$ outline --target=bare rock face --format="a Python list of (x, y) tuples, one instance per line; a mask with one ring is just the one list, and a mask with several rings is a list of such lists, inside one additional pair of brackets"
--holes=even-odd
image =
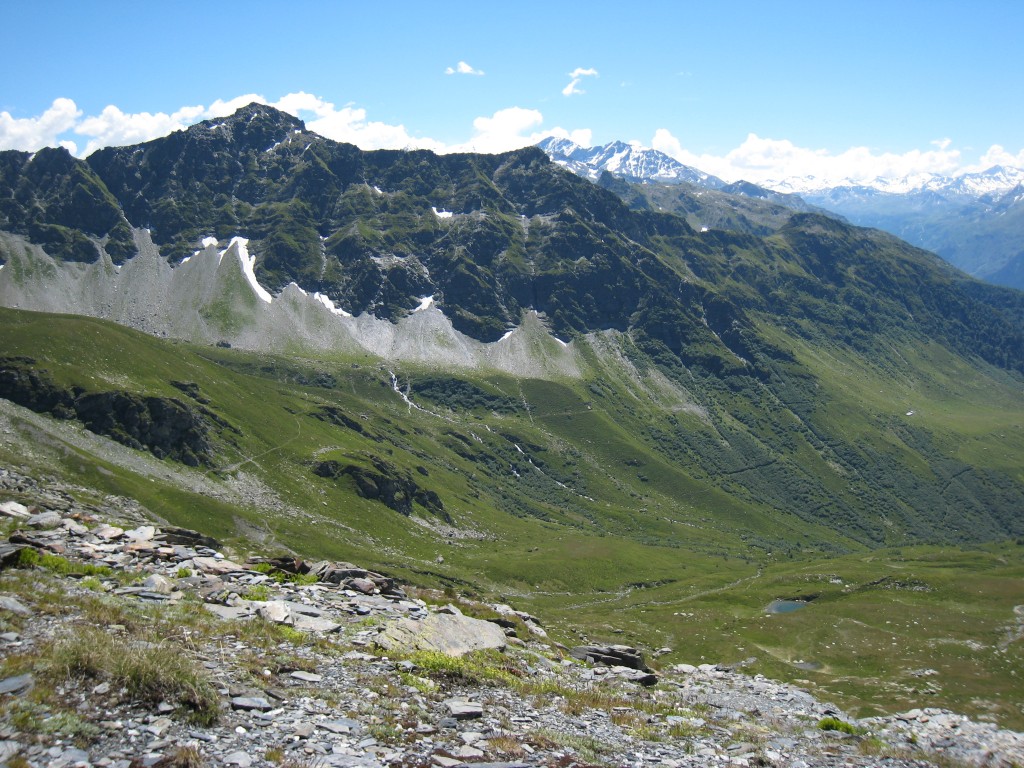
[(119, 391), (89, 393), (78, 387), (64, 389), (53, 382), (46, 371), (37, 369), (37, 361), (27, 357), (0, 357), (0, 397), (39, 413), (49, 413), (59, 418), (76, 419), (94, 433), (104, 435), (132, 448), (149, 451), (158, 458), (169, 457), (190, 466), (209, 465), (212, 449), (208, 437), (209, 428), (207, 420), (211, 413), (202, 413), (177, 399), (151, 396)]
[(388, 623), (376, 639), (377, 644), (388, 650), (417, 650), (434, 651), (457, 657), (476, 650), (495, 649), (502, 650), (508, 645), (502, 628), (489, 622), (458, 614), (430, 613), (425, 618), (417, 620), (404, 618)]

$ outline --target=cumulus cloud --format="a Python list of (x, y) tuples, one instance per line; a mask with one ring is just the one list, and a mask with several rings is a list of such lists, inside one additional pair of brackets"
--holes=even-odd
[(348, 106), (336, 109), (330, 104), (330, 111), (323, 112), (319, 118), (306, 123), (309, 130), (331, 139), (354, 144), (365, 150), (382, 149), (429, 149), (441, 152), (445, 146), (441, 143), (428, 138), (422, 138), (411, 135), (403, 125), (393, 125), (377, 121), (368, 121), (365, 109)]
[(597, 70), (593, 68), (577, 68), (569, 73), (570, 81), (561, 91), (564, 96), (580, 95), (586, 92), (579, 87), (582, 77), (596, 77), (600, 75)]
[(10, 149), (24, 151), (35, 151), (47, 146), (64, 146), (74, 153), (78, 150), (75, 143), (68, 140), (60, 140), (60, 136), (72, 128), (82, 113), (73, 100), (66, 98), (57, 98), (39, 117), (15, 118), (8, 112), (0, 112), (0, 149)]
[(1024, 149), (1014, 154), (1008, 151), (1002, 145), (992, 145), (981, 157), (978, 164), (970, 169), (978, 171), (987, 169), (997, 165), (1024, 168)]
[(273, 106), (302, 119), (310, 130), (331, 139), (352, 143), (364, 149), (429, 149), (439, 153), (462, 151), (504, 152), (530, 145), (549, 135), (567, 138), (584, 145), (591, 143), (590, 129), (569, 130), (559, 127), (542, 130), (543, 116), (538, 110), (512, 107), (475, 119), (471, 125), (472, 135), (468, 141), (449, 144), (426, 137), (415, 136), (403, 125), (370, 120), (365, 109), (350, 104), (339, 106), (314, 94), (300, 91), (287, 94), (274, 102), (256, 92), (214, 101), (209, 106), (197, 105), (183, 107), (171, 113), (126, 112), (114, 105), (107, 106), (99, 114), (84, 117), (71, 99), (58, 99), (39, 117), (16, 119), (7, 113), (0, 113), (0, 149), (19, 149), (29, 151), (61, 143), (77, 154), (76, 143), (67, 138), (71, 135), (87, 139), (81, 155), (85, 156), (101, 147), (139, 143), (163, 136), (202, 120), (226, 117), (241, 107), (254, 102)]
[(591, 142), (592, 133), (591, 129), (581, 129), (569, 130), (559, 127), (541, 129), (544, 119), (541, 111), (517, 107), (499, 110), (489, 117), (478, 117), (473, 122), (474, 135), (469, 141), (444, 148), (440, 152), (469, 152), (498, 153), (510, 151), (535, 144), (545, 137), (552, 136), (569, 139), (578, 144), (587, 145)]
[(449, 75), (460, 74), (482, 76), (485, 74), (482, 70), (478, 70), (473, 67), (461, 59), (455, 67), (447, 67), (444, 74)]
[(794, 177), (812, 177), (821, 181), (823, 185), (845, 181), (864, 182), (878, 178), (891, 179), (930, 174), (954, 175), (962, 165), (961, 151), (953, 147), (950, 139), (934, 141), (930, 150), (912, 150), (904, 153), (876, 152), (867, 147), (852, 147), (840, 153), (832, 153), (826, 150), (801, 147), (790, 141), (766, 138), (750, 133), (741, 145), (723, 155), (697, 154), (684, 148), (679, 140), (668, 129), (657, 129), (651, 146), (686, 164), (698, 168), (728, 181), (745, 180), (757, 183), (766, 183)]
[[(39, 116), (19, 118), (0, 111), (0, 149), (37, 150), (45, 146), (65, 146), (73, 153), (84, 156), (103, 146), (129, 144), (150, 140), (203, 120), (225, 117), (250, 102), (266, 103), (303, 119), (310, 130), (335, 140), (349, 142), (365, 149), (428, 149), (438, 152), (504, 152), (531, 145), (548, 136), (566, 138), (582, 146), (590, 146), (593, 132), (586, 128), (545, 127), (541, 111), (514, 106), (477, 118), (466, 129), (468, 140), (451, 143), (414, 135), (403, 125), (371, 120), (365, 109), (349, 104), (339, 106), (314, 94), (298, 90), (273, 101), (253, 92), (203, 105), (184, 106), (170, 113), (126, 112), (112, 104), (97, 114), (85, 116), (72, 99), (58, 98)], [(784, 139), (763, 138), (752, 132), (737, 148), (718, 154), (692, 152), (666, 128), (656, 130), (650, 145), (684, 163), (730, 181), (745, 179), (759, 184), (809, 175), (820, 180), (823, 186), (847, 180), (860, 181), (930, 174), (954, 175), (998, 165), (1024, 167), (1024, 149), (1016, 153), (999, 145), (992, 145), (975, 164), (968, 165), (950, 138), (933, 140), (926, 149), (897, 153), (880, 152), (861, 146), (838, 152), (802, 147)], [(581, 78), (598, 76), (597, 70), (579, 68), (569, 73), (576, 85)]]
[(186, 106), (171, 114), (160, 112), (153, 114), (145, 112), (127, 114), (114, 105), (108, 105), (99, 115), (86, 118), (75, 124), (74, 133), (89, 138), (82, 154), (87, 155), (102, 147), (140, 143), (178, 130), (206, 116), (208, 112), (201, 106)]

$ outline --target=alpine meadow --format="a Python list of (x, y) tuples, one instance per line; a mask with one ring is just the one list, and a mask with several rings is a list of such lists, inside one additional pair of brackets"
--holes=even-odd
[[(353, 563), (445, 601), (510, 605), (541, 621), (554, 648), (603, 643), (641, 649), (657, 671), (706, 664), (803, 687), (861, 719), (932, 707), (1024, 731), (1024, 292), (973, 278), (931, 252), (831, 213), (825, 195), (801, 198), (756, 187), (570, 165), (566, 144), (548, 143), (496, 154), (360, 148), (320, 136), (286, 111), (255, 103), (143, 143), (101, 148), (81, 159), (61, 147), (0, 153), (0, 465), (17, 474), (58, 483), (81, 505), (126, 499), (157, 525), (187, 528), (216, 539), (237, 563), (250, 555)], [(631, 764), (577, 748), (579, 762), (521, 764)], [(33, 502), (27, 493), (9, 492), (1, 501)], [(380, 745), (401, 740), (378, 728)]]

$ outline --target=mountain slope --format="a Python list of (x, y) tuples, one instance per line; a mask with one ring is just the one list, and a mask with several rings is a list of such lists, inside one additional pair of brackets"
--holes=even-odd
[[(616, 196), (559, 168), (536, 148), (495, 156), (363, 151), (306, 132), (301, 122), (265, 106), (253, 105), (222, 121), (210, 121), (144, 145), (100, 150), (84, 163), (68, 158), (67, 174), (95, 180), (104, 200), (115, 200), (132, 228), (137, 256), (115, 263), (100, 232), (76, 230), (99, 254), (91, 265), (55, 256), (14, 226), (1, 240), (0, 300), (10, 306), (105, 316), (157, 334), (260, 351), (375, 364), (414, 365), (443, 374), (433, 396), (457, 385), (457, 377), (515, 375), (521, 382), (505, 392), (539, 388), (570, 412), (586, 410), (587, 429), (614, 435), (610, 423), (633, 425), (609, 444), (628, 456), (639, 438), (659, 471), (644, 474), (666, 501), (695, 487), (715, 491), (715, 513), (722, 521), (785, 516), (839, 535), (815, 534), (815, 546), (994, 538), (1021, 533), (1015, 513), (1024, 497), (1019, 471), (999, 459), (949, 458), (939, 446), (956, 444), (959, 427), (936, 411), (929, 418), (868, 400), (820, 357), (825, 349), (842, 370), (859, 367), (886, 388), (901, 378), (921, 383), (946, 380), (918, 351), (947, 367), (1010, 385), (1024, 370), (1024, 297), (972, 281), (931, 255), (885, 235), (814, 214), (796, 214), (768, 238), (722, 231), (696, 232), (677, 216), (627, 208)], [(65, 220), (33, 176), (38, 158), (16, 153), (6, 161), (21, 175), (0, 197), (38, 202), (40, 221)], [(767, 549), (781, 546), (767, 524), (756, 525)], [(537, 514), (539, 500), (528, 496), (513, 506)], [(571, 444), (581, 437), (574, 422), (560, 438)], [(625, 405), (640, 396), (642, 420)], [(515, 465), (506, 447), (495, 463)]]
[[(0, 207), (15, 214), (0, 231), (0, 304), (0, 358), (0, 460), (25, 475), (54, 474), (92, 494), (130, 497), (154, 516), (233, 541), (357, 562), (417, 584), (515, 598), (568, 634), (568, 619), (596, 638), (687, 646), (687, 658), (758, 659), (752, 670), (814, 682), (875, 710), (914, 700), (915, 671), (942, 668), (934, 699), (1013, 718), (1021, 643), (1003, 644), (1021, 602), (1017, 538), (1024, 537), (1024, 294), (974, 281), (934, 256), (885, 234), (812, 213), (782, 215), (764, 236), (719, 230), (700, 232), (670, 213), (629, 209), (616, 195), (555, 165), (537, 148), (495, 156), (363, 151), (316, 136), (287, 115), (257, 105), (140, 146), (104, 150), (85, 161), (50, 153), (4, 154)], [(793, 597), (817, 601), (794, 619), (765, 616), (769, 601)], [(91, 189), (78, 210), (50, 190)], [(67, 235), (70, 251), (46, 238), (53, 230)], [(900, 656), (888, 651), (899, 622)]]
[[(591, 148), (580, 147), (569, 140), (549, 137), (538, 144), (555, 162), (581, 176), (613, 189), (632, 207), (668, 211), (684, 216), (693, 227), (723, 228), (763, 235), (780, 227), (788, 210), (836, 214), (858, 225), (882, 229), (937, 254), (969, 274), (1007, 287), (1024, 288), (1021, 276), (1024, 260), (1020, 245), (1024, 231), (1024, 169), (997, 167), (953, 177), (925, 173), (901, 179), (877, 179), (868, 183), (850, 181), (829, 185), (814, 177), (772, 180), (761, 186), (742, 181), (731, 184), (687, 166), (658, 151), (617, 142)], [(601, 179), (606, 172), (621, 180)]]
[(841, 214), (854, 223), (884, 229), (918, 246), (931, 250), (970, 274), (1008, 287), (1024, 288), (1018, 274), (1024, 255), (1020, 246), (1024, 233), (1024, 170), (995, 167), (984, 172), (952, 178), (934, 177), (926, 180), (881, 188), (862, 185), (840, 185), (833, 188), (801, 191), (803, 197), (819, 206)]

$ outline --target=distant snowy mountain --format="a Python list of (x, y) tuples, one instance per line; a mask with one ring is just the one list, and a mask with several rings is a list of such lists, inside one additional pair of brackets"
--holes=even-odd
[(727, 185), (721, 179), (681, 163), (662, 152), (617, 141), (601, 146), (586, 148), (566, 139), (550, 137), (539, 142), (538, 146), (556, 163), (595, 182), (603, 172), (608, 171), (630, 182), (654, 182), (670, 184), (686, 183), (711, 189), (719, 189)]
[(765, 184), (780, 192), (797, 191), (809, 202), (839, 214), (856, 224), (886, 230), (914, 244), (931, 250), (972, 276), (1024, 290), (1024, 169), (995, 166), (985, 171), (954, 176), (926, 174), (896, 179), (877, 179), (870, 182), (850, 182), (829, 185), (812, 178), (793, 178)]
[[(764, 235), (782, 226), (793, 212), (828, 212), (819, 207), (810, 205), (797, 195), (784, 193), (745, 181), (727, 183), (719, 178), (679, 162), (662, 152), (618, 141), (588, 149), (566, 139), (549, 137), (536, 145), (556, 163), (581, 176), (613, 190), (630, 205), (677, 213), (684, 216), (694, 228), (730, 229)], [(606, 172), (616, 177), (615, 183), (601, 176)], [(636, 187), (632, 189), (618, 186), (623, 182)]]
[(796, 211), (822, 210), (839, 215), (854, 224), (886, 230), (917, 246), (929, 249), (972, 276), (1024, 290), (1024, 169), (996, 165), (984, 171), (953, 176), (923, 173), (897, 178), (831, 181), (811, 176), (791, 177), (755, 184), (745, 181), (730, 183), (679, 162), (662, 152), (618, 141), (588, 149), (569, 140), (550, 137), (537, 144), (556, 163), (595, 182), (606, 172), (633, 184), (698, 187), (697, 196), (671, 208), (660, 204), (655, 209), (679, 209), (695, 224), (706, 222), (711, 226), (757, 231), (771, 220), (776, 225), (785, 218), (762, 210), (753, 215), (727, 199), (700, 199), (701, 190), (759, 200)]
[(830, 182), (813, 176), (793, 177), (763, 182), (763, 186), (781, 192), (805, 195), (826, 194), (838, 189), (848, 189), (857, 194), (876, 192), (891, 194), (907, 194), (933, 192), (943, 196), (983, 197), (989, 195), (1000, 195), (1024, 183), (1024, 169), (1000, 166), (995, 166), (984, 171), (954, 176), (922, 173), (896, 178), (877, 178), (867, 181), (844, 180), (837, 182)]

